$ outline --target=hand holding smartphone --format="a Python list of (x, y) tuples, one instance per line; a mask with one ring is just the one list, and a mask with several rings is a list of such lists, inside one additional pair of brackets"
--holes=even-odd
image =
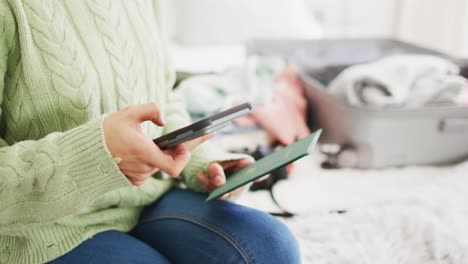
[(248, 113), (251, 112), (252, 108), (251, 104), (247, 102), (208, 117), (207, 117), (192, 124), (174, 131), (153, 140), (153, 142), (161, 149), (168, 149), (180, 144), (202, 136), (210, 133), (222, 128), (230, 124), (232, 120)]

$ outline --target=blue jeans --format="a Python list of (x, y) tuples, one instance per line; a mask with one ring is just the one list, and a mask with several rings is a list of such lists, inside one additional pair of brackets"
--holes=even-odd
[(137, 226), (129, 233), (114, 231), (107, 231), (96, 235), (91, 239), (87, 240), (67, 254), (51, 262), (55, 264), (64, 263), (202, 263), (285, 263), (289, 264), (300, 263), (300, 256), (297, 242), (286, 226), (268, 214), (226, 201), (204, 202), (204, 195), (186, 190), (175, 189), (166, 194), (159, 200), (145, 209)]

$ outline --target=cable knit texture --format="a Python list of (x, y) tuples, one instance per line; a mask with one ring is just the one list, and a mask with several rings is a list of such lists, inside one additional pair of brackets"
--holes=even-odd
[[(188, 124), (190, 120), (182, 101), (170, 92), (175, 77), (170, 68), (165, 38), (160, 23), (158, 2), (153, 0), (0, 0), (0, 153), (0, 263), (42, 263), (61, 256), (95, 234), (110, 229), (129, 231), (136, 223), (142, 208), (156, 200), (175, 184), (172, 180), (157, 174), (140, 187), (133, 187), (121, 172), (105, 145), (102, 127), (103, 114), (116, 111), (128, 105), (154, 101), (160, 106), (168, 123), (163, 129), (145, 122), (143, 131), (153, 138)], [(182, 181), (191, 189), (203, 191), (195, 175), (213, 161), (238, 159), (244, 156), (223, 153), (206, 144), (194, 150), (191, 161), (181, 176)]]

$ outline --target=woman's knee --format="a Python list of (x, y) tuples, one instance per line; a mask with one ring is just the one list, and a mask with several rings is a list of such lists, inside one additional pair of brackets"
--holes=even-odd
[(246, 220), (250, 226), (251, 233), (249, 245), (247, 246), (250, 248), (254, 247), (256, 251), (250, 253), (253, 255), (254, 263), (287, 263), (289, 264), (300, 263), (300, 258), (299, 245), (296, 239), (288, 227), (277, 219), (270, 215), (259, 211), (252, 210), (249, 216)]

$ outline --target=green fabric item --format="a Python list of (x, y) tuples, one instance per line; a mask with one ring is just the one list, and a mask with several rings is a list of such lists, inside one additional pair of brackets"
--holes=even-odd
[[(105, 114), (119, 110), (126, 106), (154, 101), (161, 107), (167, 124), (163, 129), (150, 124), (143, 124), (145, 132), (151, 139), (190, 123), (183, 101), (173, 95), (171, 91), (175, 76), (170, 66), (165, 37), (161, 29), (158, 1), (119, 1), (83, 0), (63, 1), (41, 0), (0, 0), (0, 141), (0, 263), (42, 263), (59, 257), (97, 233), (112, 229), (128, 231), (136, 224), (142, 208), (156, 200), (174, 185), (174, 180), (157, 174), (140, 187), (133, 187), (120, 170), (105, 145), (101, 121)], [(191, 162), (180, 177), (188, 188), (202, 192), (201, 184), (196, 178), (196, 174), (214, 160), (240, 159), (244, 156), (227, 154), (205, 144), (193, 151)]]

